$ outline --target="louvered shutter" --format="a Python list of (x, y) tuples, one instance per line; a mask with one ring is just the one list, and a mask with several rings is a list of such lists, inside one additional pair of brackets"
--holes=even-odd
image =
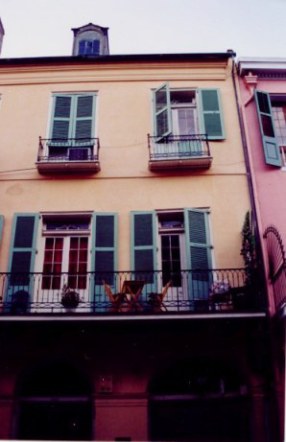
[(223, 121), (219, 90), (215, 89), (200, 89), (199, 92), (202, 111), (201, 120), (202, 132), (206, 133), (209, 139), (216, 139), (216, 140), (225, 138), (224, 132)]
[(168, 84), (164, 84), (159, 88), (154, 91), (154, 101), (153, 99), (154, 107), (154, 116), (155, 120), (154, 123), (155, 131), (155, 135), (159, 138), (169, 135), (171, 132), (171, 112), (170, 97), (170, 93)]
[(211, 280), (211, 272), (208, 271), (211, 269), (211, 248), (209, 236), (208, 221), (208, 212), (201, 210), (186, 209), (185, 212), (185, 224), (186, 234), (187, 254), (190, 271), (191, 269), (190, 275), (189, 294), (192, 299), (205, 299), (208, 297)]
[(270, 97), (268, 93), (255, 90), (255, 98), (258, 116), (260, 129), (262, 140), (264, 152), (265, 160), (266, 164), (274, 166), (281, 167), (282, 163), (278, 144), (275, 135), (273, 120), (272, 118), (271, 103)]
[(155, 284), (154, 272), (156, 269), (156, 251), (155, 226), (155, 214), (152, 212), (133, 212), (131, 215), (131, 244), (132, 248), (131, 253), (131, 266), (134, 273), (134, 277), (145, 280), (148, 284)]
[(95, 272), (94, 277), (95, 287), (96, 293), (99, 293), (102, 286), (102, 281), (105, 280), (106, 282), (114, 287), (116, 282), (116, 277), (115, 272), (117, 268), (117, 259), (116, 255), (117, 245), (117, 215), (112, 213), (94, 213), (93, 230), (92, 263), (92, 270)]
[(71, 137), (70, 131), (71, 129), (71, 117), (72, 101), (72, 97), (66, 95), (64, 96), (55, 96), (54, 109), (53, 119), (52, 124), (52, 129), (51, 136), (53, 143), (64, 141)]
[(36, 250), (36, 235), (39, 217), (39, 214), (28, 214), (16, 214), (13, 222), (11, 246), (10, 250), (9, 267), (8, 271), (10, 275), (9, 277), (8, 300), (10, 302), (12, 297), (18, 290), (23, 290), (28, 292), (31, 297), (33, 278), (32, 274), (34, 267), (34, 261)]
[(76, 97), (76, 112), (74, 126), (74, 132), (73, 136), (76, 140), (76, 144), (84, 144), (89, 143), (92, 136), (93, 111), (93, 105), (94, 97), (91, 95), (84, 95)]

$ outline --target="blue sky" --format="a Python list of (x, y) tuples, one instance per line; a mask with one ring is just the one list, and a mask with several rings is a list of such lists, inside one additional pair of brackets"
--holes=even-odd
[(5, 31), (2, 53), (2, 58), (44, 56), (71, 55), (73, 33), (71, 29), (91, 22), (109, 28), (110, 50), (111, 54), (190, 52), (224, 52), (228, 49), (233, 49), (239, 57), (250, 56), (286, 58), (286, 0), (0, 0), (0, 14)]

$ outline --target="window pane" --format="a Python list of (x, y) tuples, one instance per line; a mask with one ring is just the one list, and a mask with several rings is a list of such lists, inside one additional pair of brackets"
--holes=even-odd
[(156, 119), (157, 132), (157, 136), (162, 136), (168, 132), (169, 125), (168, 124), (168, 111), (166, 110), (164, 111), (163, 111), (159, 114), (157, 114)]
[(278, 143), (281, 146), (286, 146), (286, 104), (285, 106), (280, 104), (281, 105), (275, 106), (277, 105), (273, 105), (272, 109), (273, 119), (275, 130), (276, 135)]
[(44, 258), (43, 271), (42, 289), (60, 289), (61, 278), (55, 275), (61, 274), (62, 268), (63, 241), (63, 238), (46, 238)]
[(166, 88), (164, 87), (156, 92), (156, 113), (167, 106), (167, 97)]

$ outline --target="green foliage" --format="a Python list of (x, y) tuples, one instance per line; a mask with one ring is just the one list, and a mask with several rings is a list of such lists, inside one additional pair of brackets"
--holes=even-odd
[(251, 223), (251, 219), (249, 211), (246, 214), (241, 234), (242, 236), (242, 243), (241, 254), (243, 257), (245, 267), (246, 275), (246, 283), (251, 284), (256, 270), (257, 264), (257, 258), (255, 238), (252, 227)]

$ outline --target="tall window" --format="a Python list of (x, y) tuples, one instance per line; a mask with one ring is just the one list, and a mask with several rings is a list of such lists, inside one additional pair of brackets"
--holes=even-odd
[(44, 219), (44, 224), (43, 235), (46, 236), (43, 263), (43, 272), (42, 289), (61, 289), (65, 283), (71, 288), (78, 289), (86, 289), (87, 285), (88, 259), (88, 255), (90, 220), (88, 217), (79, 217), (54, 218), (52, 217)]
[(88, 142), (93, 135), (93, 128), (95, 100), (95, 96), (88, 94), (78, 94), (66, 95), (60, 94), (54, 96), (53, 110), (51, 132), (51, 137), (54, 142), (59, 141), (67, 142), (69, 139), (73, 139), (79, 143), (82, 142)]
[[(283, 109), (283, 105), (281, 102), (280, 97), (273, 97), (267, 92), (256, 90), (255, 93), (255, 98), (262, 142), (264, 153), (265, 163), (272, 166), (281, 167), (282, 163), (279, 142), (283, 142), (284, 135), (283, 134), (283, 110), (281, 114), (281, 106)], [(276, 132), (277, 132), (278, 138), (277, 140)]]
[(196, 96), (195, 91), (171, 91), (170, 95), (171, 101), (171, 109), (173, 128), (173, 135), (184, 135), (195, 134), (199, 133), (197, 111), (197, 107)]
[(275, 130), (277, 141), (280, 146), (285, 146), (286, 148), (286, 98), (284, 98), (283, 101), (276, 99), (271, 100), (273, 118)]
[(224, 139), (224, 135), (222, 113), (219, 90), (215, 89), (171, 89), (167, 83), (154, 90), (154, 99), (155, 135), (159, 137), (164, 137), (168, 135), (186, 135), (207, 134), (209, 139)]

